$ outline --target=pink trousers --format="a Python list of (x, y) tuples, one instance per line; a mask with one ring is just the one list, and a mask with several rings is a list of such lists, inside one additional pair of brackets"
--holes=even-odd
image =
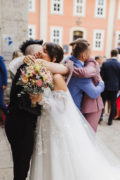
[(99, 111), (94, 113), (90, 113), (84, 114), (84, 116), (94, 130), (96, 133), (98, 124), (101, 114), (102, 110)]

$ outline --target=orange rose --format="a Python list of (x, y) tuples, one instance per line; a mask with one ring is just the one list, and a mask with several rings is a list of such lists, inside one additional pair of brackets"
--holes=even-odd
[(28, 78), (25, 76), (23, 77), (22, 78), (22, 82), (25, 84), (29, 83), (28, 82)]

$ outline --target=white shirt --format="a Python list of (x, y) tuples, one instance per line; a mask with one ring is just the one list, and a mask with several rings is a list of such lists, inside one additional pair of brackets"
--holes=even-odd
[(21, 56), (23, 57), (19, 57), (12, 60), (9, 65), (9, 70), (15, 75), (17, 71), (18, 68), (23, 64), (23, 60), (25, 56)]
[(84, 67), (84, 62), (80, 60), (79, 60), (82, 64)]
[(111, 59), (118, 59), (118, 55), (117, 57), (113, 56), (115, 57), (111, 57)]

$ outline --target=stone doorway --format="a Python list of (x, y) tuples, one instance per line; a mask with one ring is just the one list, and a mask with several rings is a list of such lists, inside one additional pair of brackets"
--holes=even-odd
[(74, 31), (73, 32), (73, 41), (79, 38), (83, 38), (84, 36), (84, 35), (83, 31), (80, 31), (76, 30)]

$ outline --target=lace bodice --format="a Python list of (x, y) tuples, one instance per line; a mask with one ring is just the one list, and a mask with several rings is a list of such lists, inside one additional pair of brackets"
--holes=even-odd
[(62, 90), (51, 91), (48, 87), (44, 92), (42, 96), (42, 101), (38, 104), (42, 105), (43, 109), (44, 110), (48, 110), (52, 108), (53, 106), (54, 105), (60, 108), (58, 109), (60, 110), (64, 110), (65, 106), (67, 102), (67, 98), (69, 93), (68, 91), (66, 92)]

